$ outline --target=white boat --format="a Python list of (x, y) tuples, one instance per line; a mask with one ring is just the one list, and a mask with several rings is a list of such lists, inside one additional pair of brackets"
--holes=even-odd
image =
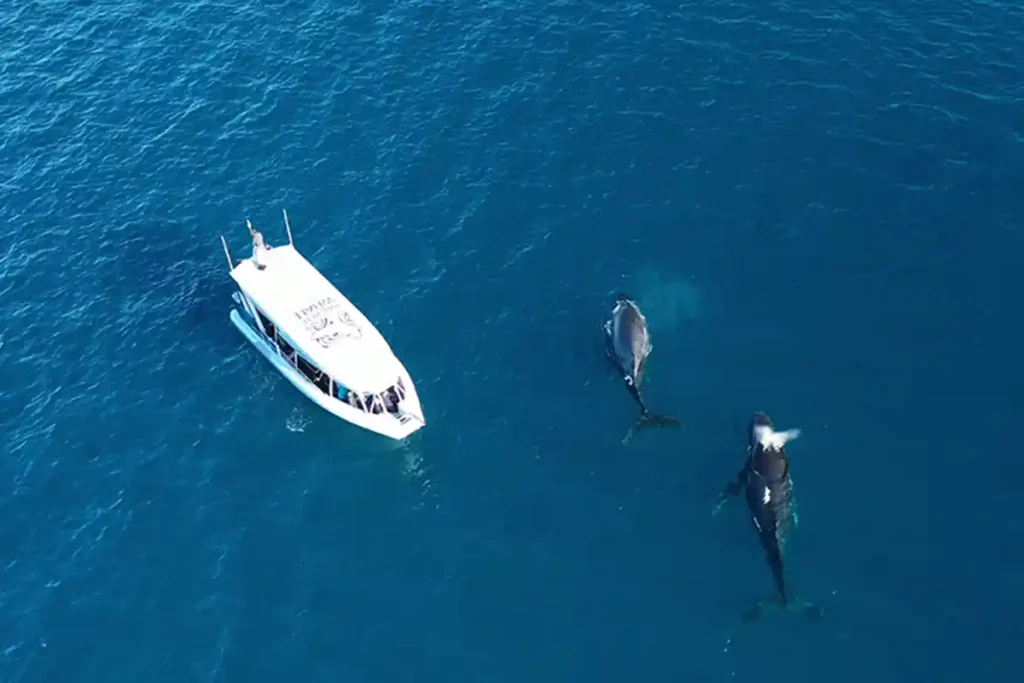
[(270, 247), (247, 220), (253, 243), (253, 256), (233, 262), (226, 240), (221, 236), (231, 275), (240, 290), (232, 295), (239, 308), (232, 308), (230, 318), (236, 327), (290, 382), (316, 404), (348, 422), (393, 439), (403, 439), (426, 425), (421, 404), (411, 377), (378, 330), (344, 295), (295, 249), (286, 211), (283, 215), (289, 244)]

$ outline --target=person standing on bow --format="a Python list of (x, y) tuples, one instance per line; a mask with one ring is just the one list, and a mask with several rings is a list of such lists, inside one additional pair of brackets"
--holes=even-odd
[(265, 269), (266, 265), (260, 262), (259, 257), (261, 253), (269, 251), (269, 247), (265, 242), (262, 233), (254, 229), (250, 221), (247, 218), (247, 226), (253, 241), (253, 254), (252, 258), (254, 263), (259, 270)]

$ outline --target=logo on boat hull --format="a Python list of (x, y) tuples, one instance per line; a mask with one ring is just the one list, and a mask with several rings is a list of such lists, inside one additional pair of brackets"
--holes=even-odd
[(310, 305), (295, 312), (296, 317), (302, 322), (307, 332), (316, 343), (325, 349), (329, 348), (344, 339), (359, 339), (362, 335), (361, 328), (348, 311), (344, 309), (334, 298), (329, 296), (321, 299)]

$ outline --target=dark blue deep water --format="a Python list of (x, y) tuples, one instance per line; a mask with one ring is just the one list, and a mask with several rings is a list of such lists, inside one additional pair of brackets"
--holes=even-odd
[[(370, 0), (21, 1), (0, 8), (0, 678), (3, 683), (364, 682), (692, 682), (1007, 681), (1019, 676), (1024, 565), (1020, 524), (1024, 165), (1024, 7), (1007, 1), (712, 0), (705, 2)], [(297, 246), (377, 324), (417, 381), (429, 426), (402, 444), (347, 426), (302, 397), (229, 324), (232, 287), (218, 235), (244, 255), (247, 216), (274, 242), (285, 240), (280, 209), (288, 209)], [(711, 516), (715, 496), (742, 464), (746, 420), (757, 409), (804, 433), (789, 449), (801, 520), (789, 546), (793, 590), (826, 608), (818, 623), (781, 614), (743, 625), (739, 613), (771, 593), (770, 579), (740, 501)], [(601, 327), (617, 291), (631, 291), (649, 317), (654, 345), (644, 384), (651, 407), (686, 419), (685, 429), (649, 431), (621, 444), (637, 410), (602, 355)]]

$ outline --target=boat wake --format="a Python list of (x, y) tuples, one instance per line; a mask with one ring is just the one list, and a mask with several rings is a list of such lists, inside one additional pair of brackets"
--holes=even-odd
[(306, 427), (312, 420), (312, 418), (308, 416), (300, 409), (296, 407), (289, 416), (286, 421), (286, 428), (291, 432), (296, 433), (300, 433), (304, 432)]

